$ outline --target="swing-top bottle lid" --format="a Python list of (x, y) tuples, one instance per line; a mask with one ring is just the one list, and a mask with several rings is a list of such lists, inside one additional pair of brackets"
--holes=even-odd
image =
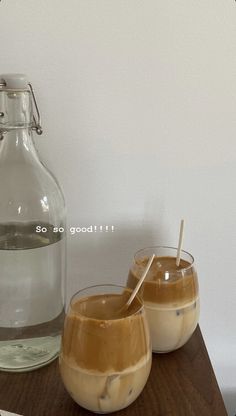
[(19, 89), (23, 90), (28, 89), (28, 85), (29, 83), (25, 74), (13, 73), (9, 74), (4, 74), (0, 75), (0, 83), (1, 87), (8, 89)]

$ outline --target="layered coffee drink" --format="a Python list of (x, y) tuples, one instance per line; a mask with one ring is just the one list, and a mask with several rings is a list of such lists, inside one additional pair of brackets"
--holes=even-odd
[(149, 330), (142, 301), (137, 295), (128, 310), (121, 312), (123, 307), (131, 291), (117, 286), (109, 285), (107, 286), (99, 286), (83, 290), (73, 297), (65, 321), (61, 352), (59, 360), (62, 379), (67, 390), (73, 399), (81, 406), (96, 413), (109, 413), (126, 407), (138, 397), (145, 385), (151, 369), (151, 347)]
[(176, 249), (165, 247), (156, 247), (148, 249), (140, 250), (135, 256), (134, 263), (129, 273), (127, 286), (131, 288), (135, 287), (145, 268), (152, 253), (157, 253), (146, 278), (140, 290), (139, 294), (143, 298), (150, 329), (152, 344), (153, 352), (169, 352), (179, 348), (186, 343), (193, 333), (197, 325), (199, 317), (199, 292), (197, 275), (193, 265), (193, 259), (191, 255), (183, 251), (181, 253), (181, 258), (179, 266), (176, 266)]

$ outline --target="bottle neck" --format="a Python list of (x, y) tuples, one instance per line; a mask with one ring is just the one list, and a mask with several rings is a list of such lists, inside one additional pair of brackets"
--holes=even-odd
[(37, 152), (35, 148), (32, 135), (32, 130), (27, 127), (18, 129), (10, 130), (4, 134), (4, 138), (0, 143), (0, 165), (4, 163), (4, 162), (9, 163), (13, 162), (14, 163), (32, 163), (35, 159), (39, 160)]
[(33, 122), (32, 101), (30, 92), (28, 90), (18, 91), (6, 90), (2, 90), (0, 93), (0, 110), (1, 114), (0, 121), (0, 129), (3, 131), (7, 131), (18, 128), (33, 127)]

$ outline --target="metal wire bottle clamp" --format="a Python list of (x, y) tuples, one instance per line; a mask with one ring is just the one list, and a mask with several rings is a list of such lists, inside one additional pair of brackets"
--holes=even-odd
[[(33, 113), (33, 125), (31, 126), (32, 130), (37, 131), (35, 132), (39, 135), (42, 135), (43, 131), (41, 125), (41, 118), (39, 109), (37, 103), (33, 88), (31, 83), (28, 83), (30, 93), (32, 94), (33, 102), (34, 106)], [(0, 127), (0, 139), (1, 141), (4, 137), (4, 134), (7, 133), (7, 130)], [(4, 82), (0, 82), (0, 91), (5, 89), (3, 88), (6, 87), (6, 83)], [(0, 111), (0, 121), (3, 116), (4, 118), (4, 112)], [(35, 109), (36, 114), (35, 116), (34, 111)], [(21, 128), (25, 128), (23, 127), (18, 127)]]

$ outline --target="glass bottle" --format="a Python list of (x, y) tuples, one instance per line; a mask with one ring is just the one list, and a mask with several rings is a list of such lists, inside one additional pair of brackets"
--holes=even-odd
[(65, 241), (65, 206), (63, 194), (55, 178), (40, 160), (34, 145), (32, 134), (33, 129), (41, 135), (40, 117), (32, 86), (28, 82), (26, 76), (21, 74), (7, 74), (0, 76), (0, 234), (0, 370), (7, 371), (29, 371), (47, 364), (58, 356), (62, 326), (64, 318)]

